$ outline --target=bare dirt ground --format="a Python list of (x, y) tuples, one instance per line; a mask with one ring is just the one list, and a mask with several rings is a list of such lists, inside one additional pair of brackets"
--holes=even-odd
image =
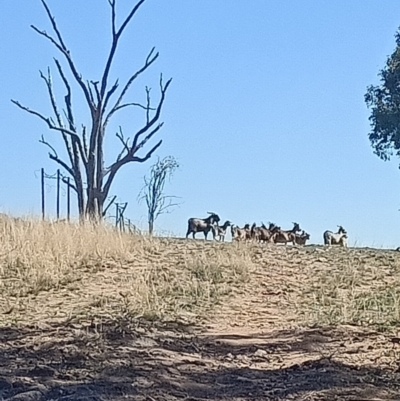
[(181, 314), (175, 319), (154, 320), (121, 312), (113, 313), (113, 308), (125, 296), (123, 284), (136, 264), (153, 262), (159, 266), (176, 266), (184, 253), (212, 252), (215, 247), (228, 251), (234, 244), (217, 244), (189, 241), (170, 240), (166, 246), (158, 248), (153, 261), (146, 255), (122, 266), (114, 260), (97, 268), (81, 272), (79, 280), (50, 290), (6, 299), (0, 295), (0, 399), (7, 400), (194, 400), (400, 400), (400, 345), (398, 313), (400, 299), (396, 290), (400, 277), (400, 254), (393, 251), (364, 249), (328, 250), (317, 247), (291, 248), (250, 245), (244, 250), (250, 255), (252, 266), (245, 281), (201, 314)]

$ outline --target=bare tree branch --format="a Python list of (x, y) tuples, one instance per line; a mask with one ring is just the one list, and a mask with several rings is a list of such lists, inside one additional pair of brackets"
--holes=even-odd
[(49, 154), (49, 158), (61, 165), (72, 177), (75, 177), (74, 171), (72, 170), (70, 166), (69, 166), (63, 161), (59, 158), (57, 153), (53, 146), (48, 143), (44, 138), (42, 134), (41, 140), (40, 138), (39, 142), (47, 146), (51, 149), (54, 154), (50, 153)]
[(148, 110), (154, 111), (157, 109), (153, 108), (148, 108), (148, 107), (143, 105), (139, 103), (131, 102), (133, 103), (129, 103), (123, 104), (117, 107), (114, 111), (117, 111), (123, 108), (129, 107), (133, 106), (141, 108), (147, 111)]
[(125, 140), (122, 130), (121, 126), (119, 127), (120, 131), (119, 133), (116, 133), (117, 138), (120, 139), (120, 140), (124, 146), (124, 149), (129, 153), (130, 150), (128, 144), (129, 138), (128, 138)]
[(63, 161), (54, 155), (53, 156), (50, 152), (49, 154), (49, 158), (54, 161), (61, 165), (74, 179), (75, 175), (72, 169)]
[(86, 136), (86, 126), (82, 125), (82, 139), (84, 152), (87, 160), (88, 154), (88, 150)]
[(42, 3), (45, 9), (49, 19), (56, 34), (60, 43), (60, 46), (64, 49), (66, 49), (66, 47), (64, 43), (61, 35), (60, 32), (57, 27), (54, 16), (52, 15), (50, 10), (48, 6), (44, 0), (41, 0)]
[(160, 123), (157, 127), (148, 134), (139, 144), (135, 144), (131, 149), (132, 155), (134, 154), (145, 145), (148, 141), (150, 139), (154, 136), (155, 133), (159, 131), (162, 127), (164, 123)]
[(146, 120), (147, 124), (149, 124), (150, 118), (151, 101), (150, 97), (150, 93), (151, 89), (146, 86), (145, 91), (146, 89), (146, 98), (147, 102), (146, 111)]
[(116, 160), (119, 161), (125, 151), (129, 154), (130, 149), (128, 144), (129, 138), (125, 139), (121, 127), (119, 127), (120, 129), (120, 133), (117, 132), (116, 135), (118, 139), (122, 142), (123, 146), (123, 148), (118, 156)]
[[(178, 206), (181, 204), (179, 203), (174, 203), (170, 200), (173, 198), (179, 199), (179, 197), (175, 196), (164, 196), (164, 200), (161, 207), (160, 206), (159, 210), (156, 215), (157, 217), (162, 214), (165, 213), (170, 213), (171, 211), (170, 209), (173, 207)], [(169, 198), (171, 198), (168, 203), (168, 204), (165, 205), (165, 200)]]
[(112, 44), (101, 81), (101, 91), (100, 89), (101, 97), (103, 98), (106, 90), (108, 78), (112, 63), (118, 43), (119, 39), (129, 22), (138, 10), (140, 6), (144, 3), (145, 0), (140, 0), (133, 8), (125, 20), (122, 24), (118, 31), (116, 31), (115, 14), (115, 1), (111, 1), (110, 5), (112, 9), (112, 33), (113, 37), (112, 40)]
[(146, 154), (146, 156), (142, 158), (138, 157), (132, 157), (129, 155), (125, 155), (120, 161), (116, 162), (112, 165), (107, 173), (108, 177), (104, 185), (103, 194), (107, 196), (112, 183), (114, 178), (116, 174), (122, 166), (130, 162), (139, 162), (141, 163), (147, 161), (152, 155), (162, 144), (162, 139)]
[(55, 21), (55, 19), (50, 10), (45, 0), (41, 0), (50, 21), (53, 29), (59, 41), (59, 43), (51, 36), (45, 31), (41, 31), (33, 25), (30, 26), (39, 34), (43, 36), (49, 40), (65, 57), (70, 67), (72, 73), (79, 86), (80, 86), (84, 94), (89, 107), (92, 114), (95, 111), (93, 102), (91, 101), (88, 88), (86, 86), (82, 78), (81, 74), (79, 74), (75, 65), (71, 57), (71, 55), (62, 38), (62, 36)]
[(106, 111), (106, 108), (108, 104), (109, 100), (115, 91), (118, 89), (119, 85), (119, 80), (117, 79), (113, 86), (111, 88), (107, 93), (105, 97), (103, 108), (103, 113), (105, 109)]
[(129, 22), (138, 10), (141, 5), (146, 1), (144, 0), (140, 0), (132, 10), (123, 23), (117, 33), (118, 38), (121, 35), (128, 24)]
[(45, 122), (51, 130), (54, 130), (70, 136), (77, 142), (78, 146), (81, 150), (81, 154), (83, 155), (83, 149), (81, 148), (81, 144), (80, 139), (76, 132), (71, 131), (71, 130), (64, 127), (57, 127), (54, 123), (54, 122), (51, 118), (47, 118), (40, 113), (34, 110), (29, 109), (28, 107), (24, 106), (17, 101), (15, 100), (11, 100), (13, 103), (23, 110), (24, 110), (29, 113), (35, 115)]
[(148, 160), (157, 149), (161, 146), (162, 142), (162, 140), (161, 140), (145, 155), (147, 156), (140, 158), (142, 157), (133, 157), (131, 161), (138, 162), (142, 163)]
[[(58, 124), (59, 127), (63, 127), (63, 122), (57, 106), (53, 90), (52, 81), (49, 67), (48, 69), (48, 73), (47, 78), (40, 70), (40, 74), (41, 78), (45, 81), (47, 87), (50, 100), (53, 110), (54, 113), (56, 117)], [(62, 133), (63, 140), (65, 144), (69, 158), (71, 164), (73, 164), (73, 155), (71, 147), (68, 136), (64, 133)]]
[(45, 81), (47, 87), (50, 100), (51, 104), (59, 126), (62, 127), (63, 125), (62, 119), (60, 113), (59, 113), (55, 98), (53, 91), (52, 82), (50, 71), (49, 67), (47, 73), (47, 77), (41, 72), (43, 71), (39, 71), (40, 73), (41, 78)]
[(13, 103), (23, 110), (38, 117), (46, 123), (50, 129), (64, 133), (71, 136), (72, 137), (77, 137), (76, 133), (64, 127), (57, 127), (52, 119), (46, 117), (40, 113), (25, 106), (24, 106), (17, 101), (12, 99), (11, 102)]
[(167, 82), (165, 86), (162, 85), (162, 75), (160, 78), (161, 94), (161, 98), (158, 105), (156, 112), (152, 119), (141, 129), (137, 132), (134, 138), (132, 149), (133, 153), (135, 152), (137, 148), (137, 144), (141, 136), (150, 128), (154, 125), (159, 118), (161, 113), (162, 106), (164, 102), (165, 98), (165, 94), (169, 86), (172, 81), (171, 77)]
[(103, 213), (103, 217), (105, 216), (108, 210), (114, 202), (116, 200), (117, 196), (115, 195), (110, 201), (106, 207), (104, 208)]
[(71, 188), (76, 192), (78, 192), (78, 191), (75, 185), (71, 184), (72, 183), (68, 181), (66, 177), (62, 177), (62, 182), (69, 186)]
[(113, 38), (116, 34), (116, 17), (115, 4), (115, 0), (108, 0), (111, 7), (111, 18), (112, 28), (112, 32)]
[[(101, 98), (98, 87), (99, 81), (93, 82), (95, 81), (90, 81), (90, 82), (93, 86), (95, 89), (98, 104), (100, 105), (101, 101)], [(90, 87), (89, 83), (88, 86), (89, 87)]]
[(72, 107), (72, 97), (71, 88), (67, 79), (64, 73), (61, 65), (59, 61), (55, 58), (54, 59), (55, 63), (57, 67), (59, 74), (66, 88), (67, 92), (67, 93), (64, 97), (64, 99), (67, 110), (66, 114), (69, 125), (71, 130), (75, 132), (76, 130), (73, 112)]
[[(130, 77), (121, 92), (116, 102), (107, 115), (105, 119), (105, 124), (107, 124), (112, 115), (119, 109), (119, 106), (128, 90), (131, 85), (136, 78), (141, 74), (149, 68), (154, 61), (160, 56), (158, 52), (153, 56), (155, 48), (153, 47), (147, 57), (143, 66)], [(107, 98), (104, 106), (104, 110), (107, 104), (108, 100)]]
[(57, 158), (58, 156), (58, 155), (54, 147), (51, 145), (46, 141), (45, 140), (43, 135), (42, 134), (40, 141), (39, 139), (39, 143), (41, 143), (47, 146), (47, 148), (48, 146)]

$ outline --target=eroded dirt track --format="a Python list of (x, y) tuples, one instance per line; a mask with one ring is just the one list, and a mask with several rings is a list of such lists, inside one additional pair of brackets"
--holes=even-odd
[[(118, 268), (115, 263), (88, 274), (71, 290), (65, 288), (38, 294), (27, 302), (20, 298), (16, 306), (3, 303), (3, 323), (0, 329), (0, 399), (11, 400), (194, 400), (400, 400), (400, 339), (395, 329), (380, 331), (364, 325), (335, 324), (310, 327), (309, 317), (302, 313), (302, 301), (307, 296), (301, 288), (323, 285), (326, 274), (334, 276), (337, 269), (356, 263), (363, 268), (358, 278), (352, 269), (352, 288), (361, 295), (379, 279), (389, 286), (398, 283), (394, 277), (399, 268), (400, 258), (395, 252), (367, 250), (337, 251), (333, 254), (316, 247), (294, 249), (256, 247), (250, 250), (253, 264), (248, 281), (198, 321), (190, 323), (177, 322), (151, 323), (145, 320), (104, 314), (96, 319), (71, 318), (71, 310), (89, 305), (91, 293), (115, 293), (130, 267)], [(156, 256), (154, 262), (161, 265), (178, 263), (182, 251), (205, 252), (214, 245), (172, 240), (170, 246)], [(135, 263), (149, 263), (148, 257), (144, 256)], [(342, 297), (344, 285), (336, 285)]]
[(168, 325), (157, 326), (114, 321), (97, 327), (90, 325), (45, 326), (21, 330), (1, 329), (0, 389), (2, 398), (14, 400), (172, 400), (180, 399), (205, 400), (325, 400), (362, 399), (377, 400), (400, 399), (400, 374), (398, 370), (399, 351), (389, 336), (350, 328), (332, 329), (282, 330), (250, 332), (238, 331), (213, 333), (188, 326)]

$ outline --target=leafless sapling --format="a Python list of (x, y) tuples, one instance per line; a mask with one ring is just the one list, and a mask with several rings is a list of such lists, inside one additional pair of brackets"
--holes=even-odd
[(148, 220), (149, 234), (152, 235), (154, 230), (154, 221), (162, 214), (171, 212), (172, 208), (179, 204), (174, 202), (177, 197), (164, 194), (164, 189), (167, 178), (171, 179), (175, 171), (179, 168), (179, 164), (174, 157), (168, 156), (163, 159), (158, 159), (156, 163), (151, 166), (149, 176), (144, 176), (144, 185), (139, 194), (139, 200), (145, 200), (147, 206)]

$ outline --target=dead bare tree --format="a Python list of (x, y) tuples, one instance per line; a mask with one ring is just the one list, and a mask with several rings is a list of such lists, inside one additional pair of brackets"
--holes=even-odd
[[(142, 163), (148, 160), (161, 144), (161, 139), (142, 156), (139, 152), (164, 124), (159, 121), (167, 90), (173, 78), (164, 83), (161, 74), (159, 80), (160, 94), (157, 104), (153, 107), (150, 100), (150, 89), (146, 87), (146, 104), (126, 102), (125, 98), (133, 82), (151, 66), (159, 56), (154, 47), (149, 52), (142, 66), (130, 76), (121, 88), (118, 79), (110, 85), (109, 77), (119, 42), (126, 28), (146, 0), (137, 1), (119, 27), (116, 22), (117, 8), (117, 0), (108, 0), (110, 8), (112, 41), (100, 81), (84, 80), (64, 39), (46, 0), (40, 0), (51, 24), (53, 35), (32, 25), (34, 31), (49, 41), (61, 54), (66, 64), (66, 68), (58, 59), (54, 59), (57, 72), (65, 88), (64, 105), (61, 109), (57, 102), (49, 68), (46, 75), (40, 72), (40, 76), (44, 80), (54, 116), (48, 116), (24, 106), (19, 101), (11, 100), (15, 105), (45, 122), (49, 129), (60, 134), (65, 145), (67, 160), (61, 158), (52, 145), (42, 137), (41, 142), (50, 148), (49, 158), (64, 168), (74, 181), (72, 188), (76, 191), (80, 218), (87, 218), (97, 220), (102, 218), (106, 209), (104, 205), (115, 177), (122, 166), (132, 162)], [(121, 143), (122, 147), (114, 162), (106, 167), (104, 159), (104, 140), (110, 119), (119, 111), (129, 107), (139, 107), (145, 112), (145, 123), (129, 138), (125, 138), (121, 128), (116, 136)], [(82, 125), (80, 129), (75, 119), (73, 108), (71, 82), (74, 82), (82, 93), (90, 115), (89, 126)], [(65, 72), (65, 68), (71, 74), (70, 79)]]
[(178, 197), (174, 196), (163, 195), (166, 178), (171, 178), (175, 170), (179, 168), (179, 164), (171, 155), (161, 160), (159, 159), (151, 168), (149, 177), (144, 176), (144, 185), (139, 195), (139, 200), (145, 200), (147, 205), (149, 234), (153, 234), (155, 220), (162, 214), (170, 211), (172, 207), (176, 206), (179, 204), (172, 201)]

